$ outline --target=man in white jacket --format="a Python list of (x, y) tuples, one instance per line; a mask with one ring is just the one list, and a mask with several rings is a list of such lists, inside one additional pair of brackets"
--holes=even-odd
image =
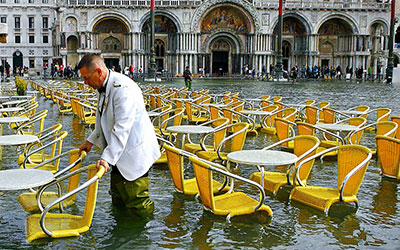
[(99, 92), (95, 129), (79, 149), (89, 152), (93, 144), (102, 149), (102, 154), (96, 165), (103, 165), (107, 171), (111, 168), (111, 190), (113, 205), (124, 205), (137, 215), (146, 216), (153, 212), (155, 206), (148, 196), (148, 186), (149, 182), (148, 173), (151, 166), (160, 156), (159, 148), (153, 126), (146, 111), (141, 90), (130, 78), (119, 73), (108, 70), (101, 57), (95, 54), (86, 54), (79, 63), (78, 67), (85, 83)]

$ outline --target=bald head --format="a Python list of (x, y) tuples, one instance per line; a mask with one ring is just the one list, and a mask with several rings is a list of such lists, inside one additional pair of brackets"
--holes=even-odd
[(99, 55), (91, 53), (87, 54), (79, 61), (78, 68), (79, 70), (84, 67), (90, 72), (92, 72), (99, 68), (103, 70), (106, 70), (107, 68), (103, 60)]

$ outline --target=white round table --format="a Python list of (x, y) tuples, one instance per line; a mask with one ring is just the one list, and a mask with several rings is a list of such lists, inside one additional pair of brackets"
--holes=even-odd
[(339, 111), (339, 112), (349, 115), (353, 115), (358, 116), (366, 114), (366, 112), (364, 111), (350, 110), (347, 110), (343, 111)]
[(254, 115), (261, 115), (259, 116), (265, 115), (269, 115), (272, 113), (268, 111), (256, 110), (242, 110), (239, 112), (243, 114)]
[(198, 134), (209, 133), (213, 131), (214, 129), (215, 128), (205, 126), (195, 125), (181, 125), (179, 126), (171, 126), (166, 128), (167, 131), (169, 132), (187, 134)]
[(0, 191), (13, 190), (17, 190), (33, 188), (47, 184), (54, 180), (54, 175), (50, 172), (45, 170), (33, 169), (11, 169), (7, 170), (0, 170)]
[(28, 121), (30, 119), (27, 117), (20, 117), (16, 116), (18, 117), (0, 117), (0, 123), (16, 123)]
[(22, 103), (27, 102), (27, 100), (12, 100), (14, 101), (10, 101), (2, 103), (4, 105), (16, 105)]
[(189, 143), (192, 143), (190, 139), (190, 134), (206, 134), (214, 131), (214, 128), (205, 126), (195, 125), (182, 125), (178, 126), (171, 126), (166, 128), (166, 131), (173, 133), (183, 134), (182, 143), (182, 149), (184, 148), (186, 135), (187, 135)]
[(345, 124), (338, 124), (320, 123), (322, 124), (318, 124), (314, 125), (316, 126), (323, 129), (334, 131), (342, 131), (346, 132), (356, 130), (357, 128), (357, 126)]
[(27, 144), (32, 143), (38, 141), (38, 137), (34, 135), (6, 135), (4, 136), (0, 136), (0, 146), (15, 146)]
[(256, 165), (259, 170), (261, 174), (261, 186), (264, 187), (264, 166), (272, 166), (287, 165), (295, 163), (299, 159), (296, 155), (292, 153), (282, 151), (270, 150), (242, 150), (229, 153), (227, 156), (228, 161), (237, 163), (241, 164), (252, 165)]
[(11, 107), (7, 108), (2, 108), (1, 107), (0, 112), (15, 112), (24, 110), (24, 108), (20, 107)]

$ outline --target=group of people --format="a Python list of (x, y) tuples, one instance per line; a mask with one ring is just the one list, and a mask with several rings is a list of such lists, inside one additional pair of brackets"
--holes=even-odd
[[(11, 73), (11, 67), (7, 61), (3, 64), (5, 65), (1, 64), (0, 65), (0, 74), (1, 78), (0, 80), (2, 80), (6, 77), (10, 77)], [(25, 73), (28, 72), (24, 70)]]
[[(52, 63), (50, 67), (51, 73), (51, 77), (53, 78), (58, 77), (71, 79), (73, 77), (79, 77), (78, 66), (79, 65), (75, 65), (73, 68), (71, 64), (67, 64), (66, 68), (63, 64), (58, 65), (60, 64), (56, 63)], [(45, 63), (43, 68), (44, 72), (44, 76), (46, 79), (48, 68), (47, 63)]]

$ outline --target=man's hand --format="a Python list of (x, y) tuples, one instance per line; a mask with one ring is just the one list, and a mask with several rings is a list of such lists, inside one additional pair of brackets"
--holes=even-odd
[(89, 152), (91, 149), (93, 145), (93, 144), (86, 140), (80, 147), (79, 150), (78, 154), (80, 155), (81, 153), (81, 151), (86, 151), (86, 153), (90, 153)]
[(101, 159), (97, 161), (96, 166), (98, 169), (100, 166), (100, 165), (104, 166), (105, 170), (105, 173), (109, 171), (110, 169), (108, 162), (102, 159)]

